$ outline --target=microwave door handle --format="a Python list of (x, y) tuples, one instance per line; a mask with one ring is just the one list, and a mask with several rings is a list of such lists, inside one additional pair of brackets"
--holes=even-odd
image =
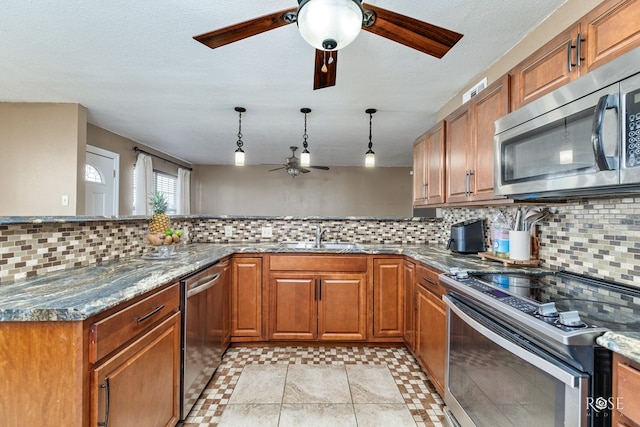
[(601, 97), (596, 105), (593, 120), (591, 140), (596, 164), (599, 171), (614, 170), (616, 167), (615, 162), (613, 158), (608, 158), (604, 151), (604, 144), (603, 127), (606, 110), (611, 109), (618, 111), (618, 96), (615, 94), (609, 94)]

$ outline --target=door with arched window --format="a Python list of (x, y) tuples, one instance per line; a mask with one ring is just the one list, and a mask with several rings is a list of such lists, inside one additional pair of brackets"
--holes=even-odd
[(87, 145), (86, 152), (85, 179), (85, 215), (96, 216), (109, 216), (118, 214), (118, 185), (119, 163), (119, 154)]

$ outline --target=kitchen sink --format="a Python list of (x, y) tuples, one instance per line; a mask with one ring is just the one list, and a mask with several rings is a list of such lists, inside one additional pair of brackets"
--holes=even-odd
[[(319, 248), (339, 250), (346, 249), (360, 249), (363, 247), (361, 244), (349, 242), (322, 242)], [(319, 249), (314, 242), (281, 242), (280, 245), (288, 248), (301, 249)]]

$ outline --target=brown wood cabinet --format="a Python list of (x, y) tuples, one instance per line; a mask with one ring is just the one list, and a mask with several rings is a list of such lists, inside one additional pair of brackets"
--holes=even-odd
[(180, 312), (175, 314), (94, 368), (91, 375), (91, 425), (134, 427), (141, 426), (175, 426), (179, 418), (180, 356)]
[(611, 406), (613, 407), (612, 412), (612, 426), (636, 427), (640, 426), (640, 406), (636, 403), (640, 394), (640, 363), (635, 362), (617, 353), (614, 353), (613, 362), (613, 380), (612, 399)]
[(272, 255), (270, 260), (269, 301), (270, 312), (268, 334), (269, 339), (284, 341), (294, 340), (349, 341), (362, 341), (367, 339), (367, 311), (366, 294), (367, 276), (366, 272), (367, 262), (366, 257), (358, 256)]
[(417, 293), (415, 279), (415, 263), (405, 260), (403, 264), (403, 292), (404, 308), (403, 337), (406, 345), (412, 353), (415, 353), (416, 327)]
[(446, 362), (446, 306), (442, 300), (442, 296), (447, 292), (439, 283), (437, 276), (440, 272), (424, 265), (418, 264), (415, 271), (417, 284), (416, 283), (417, 295), (416, 304), (417, 308), (415, 322), (416, 328), (415, 355), (420, 365), (426, 372), (439, 393), (444, 397), (444, 382)]
[(445, 122), (441, 121), (424, 134), (417, 138), (414, 143), (413, 178), (413, 190), (414, 198), (413, 203), (414, 207), (418, 207), (445, 203)]
[(512, 107), (514, 109), (534, 100), (604, 64), (640, 45), (640, 0), (605, 0), (586, 15), (547, 43), (515, 67), (512, 72), (512, 86), (513, 90)]
[(234, 255), (231, 262), (231, 299), (232, 303), (231, 314), (231, 340), (235, 342), (260, 341), (264, 339), (263, 330), (263, 276), (262, 272), (263, 266), (263, 257), (253, 256)]
[(403, 290), (402, 286), (403, 280), (403, 265), (404, 263), (402, 258), (373, 258), (373, 338), (403, 338), (404, 309)]
[(509, 113), (509, 76), (505, 76), (479, 93), (464, 105), (456, 110), (445, 119), (446, 125), (445, 139), (446, 151), (446, 204), (451, 204), (504, 199), (504, 197), (494, 195), (494, 121)]

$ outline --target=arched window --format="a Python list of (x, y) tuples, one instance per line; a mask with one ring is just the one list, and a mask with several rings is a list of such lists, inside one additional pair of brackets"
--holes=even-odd
[(100, 183), (104, 183), (104, 182), (101, 175), (97, 169), (91, 165), (87, 164), (86, 163), (85, 170), (85, 181), (90, 182)]

